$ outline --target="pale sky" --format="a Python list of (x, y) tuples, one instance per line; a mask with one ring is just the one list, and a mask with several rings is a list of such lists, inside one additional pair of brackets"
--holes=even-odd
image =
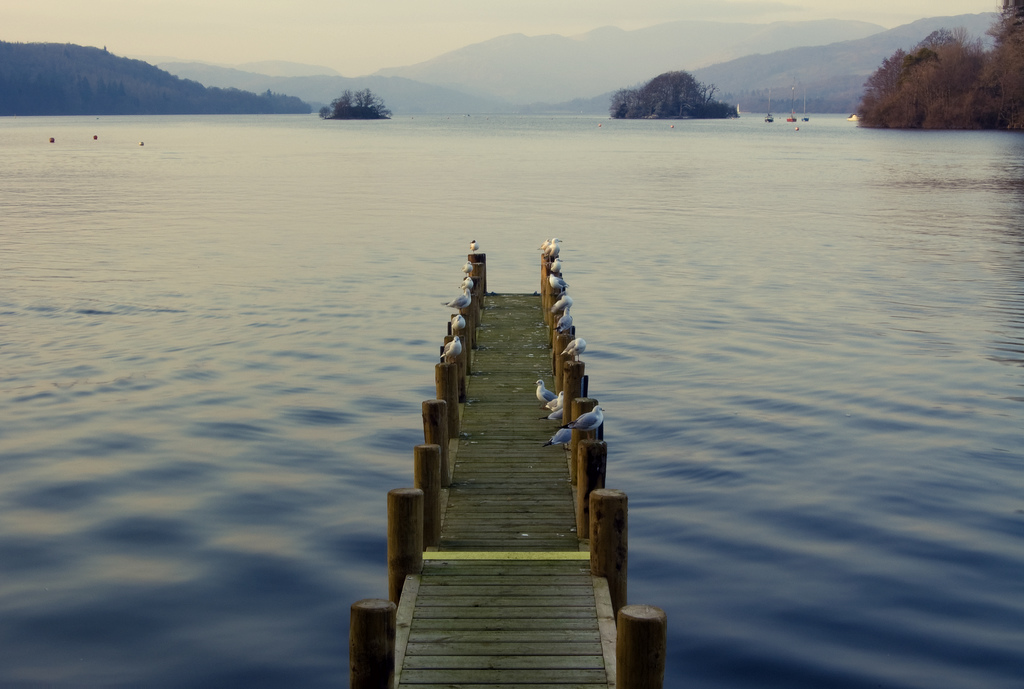
[(0, 40), (11, 42), (58, 42), (104, 47), (117, 55), (158, 59), (172, 58), (230, 64), (267, 60), (283, 60), (331, 67), (345, 76), (362, 76), (383, 68), (418, 63), (454, 49), (510, 33), (575, 35), (607, 25), (630, 30), (676, 20), (742, 21), (755, 23), (833, 18), (867, 21), (889, 28), (921, 18), (998, 11), (1001, 0), (671, 0), (359, 0), (70, 0), (2, 0), (0, 7)]

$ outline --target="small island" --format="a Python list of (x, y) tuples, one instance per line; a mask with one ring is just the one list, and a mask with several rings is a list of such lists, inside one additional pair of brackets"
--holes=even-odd
[(675, 71), (661, 74), (637, 89), (621, 89), (611, 96), (610, 114), (613, 119), (697, 119), (730, 118), (737, 116), (736, 107), (713, 99), (717, 87), (697, 81), (690, 73), (683, 71)]
[(389, 119), (392, 113), (385, 105), (383, 100), (368, 89), (354, 92), (350, 90), (345, 90), (342, 95), (333, 101), (330, 106), (325, 106), (319, 110), (320, 117), (324, 119), (361, 119), (366, 120)]

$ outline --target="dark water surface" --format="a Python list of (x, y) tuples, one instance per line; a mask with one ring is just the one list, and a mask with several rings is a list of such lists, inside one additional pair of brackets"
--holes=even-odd
[(489, 286), (496, 291), (534, 291), (540, 241), (559, 235), (593, 394), (606, 409), (610, 485), (630, 495), (630, 600), (663, 606), (671, 622), (667, 688), (843, 687), (1020, 689), (1024, 679), (1024, 138), (1004, 133), (874, 132), (833, 117), (814, 117), (799, 129), (750, 117), (731, 122), (614, 122), (597, 118), (424, 118), (344, 124), (297, 117), (0, 119), (0, 687), (346, 687), (348, 607), (357, 598), (386, 596), (385, 493), (411, 483), (412, 446), (421, 440), (419, 402), (433, 396), (433, 363), (470, 238), (488, 253)]

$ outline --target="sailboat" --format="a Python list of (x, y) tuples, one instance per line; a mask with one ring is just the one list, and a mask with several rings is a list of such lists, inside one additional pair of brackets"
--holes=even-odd
[(795, 117), (795, 86), (792, 87), (791, 104), (791, 117), (787, 118), (787, 122), (794, 123), (798, 120)]
[(770, 111), (771, 109), (770, 104), (771, 106), (771, 89), (769, 89), (768, 102), (768, 111), (765, 118), (765, 123), (771, 123), (775, 121)]

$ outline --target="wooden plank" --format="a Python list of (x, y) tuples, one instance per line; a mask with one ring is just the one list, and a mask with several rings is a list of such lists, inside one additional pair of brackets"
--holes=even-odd
[(509, 631), (530, 629), (535, 630), (564, 629), (601, 631), (597, 618), (529, 618), (525, 619), (491, 618), (480, 619), (468, 618), (453, 618), (439, 619), (417, 618), (411, 627), (417, 631), (426, 630), (448, 629), (455, 630), (488, 630), (493, 631), (504, 630)]
[(481, 669), (551, 669), (604, 670), (603, 660), (599, 656), (582, 656), (456, 656), (417, 656), (409, 658), (406, 667), (410, 669)]
[(447, 683), (460, 686), (466, 682), (499, 682), (503, 681), (539, 684), (558, 684), (562, 683), (599, 682), (604, 679), (604, 670), (571, 669), (565, 670), (550, 669), (508, 670), (430, 670), (410, 669), (403, 673), (404, 684)]
[(430, 655), (475, 656), (508, 656), (519, 655), (532, 656), (565, 655), (572, 656), (589, 655), (602, 657), (601, 641), (596, 640), (591, 642), (555, 644), (543, 642), (534, 643), (524, 642), (512, 642), (508, 643), (496, 642), (471, 642), (451, 643), (435, 642), (418, 644), (410, 643), (407, 648), (406, 657)]

